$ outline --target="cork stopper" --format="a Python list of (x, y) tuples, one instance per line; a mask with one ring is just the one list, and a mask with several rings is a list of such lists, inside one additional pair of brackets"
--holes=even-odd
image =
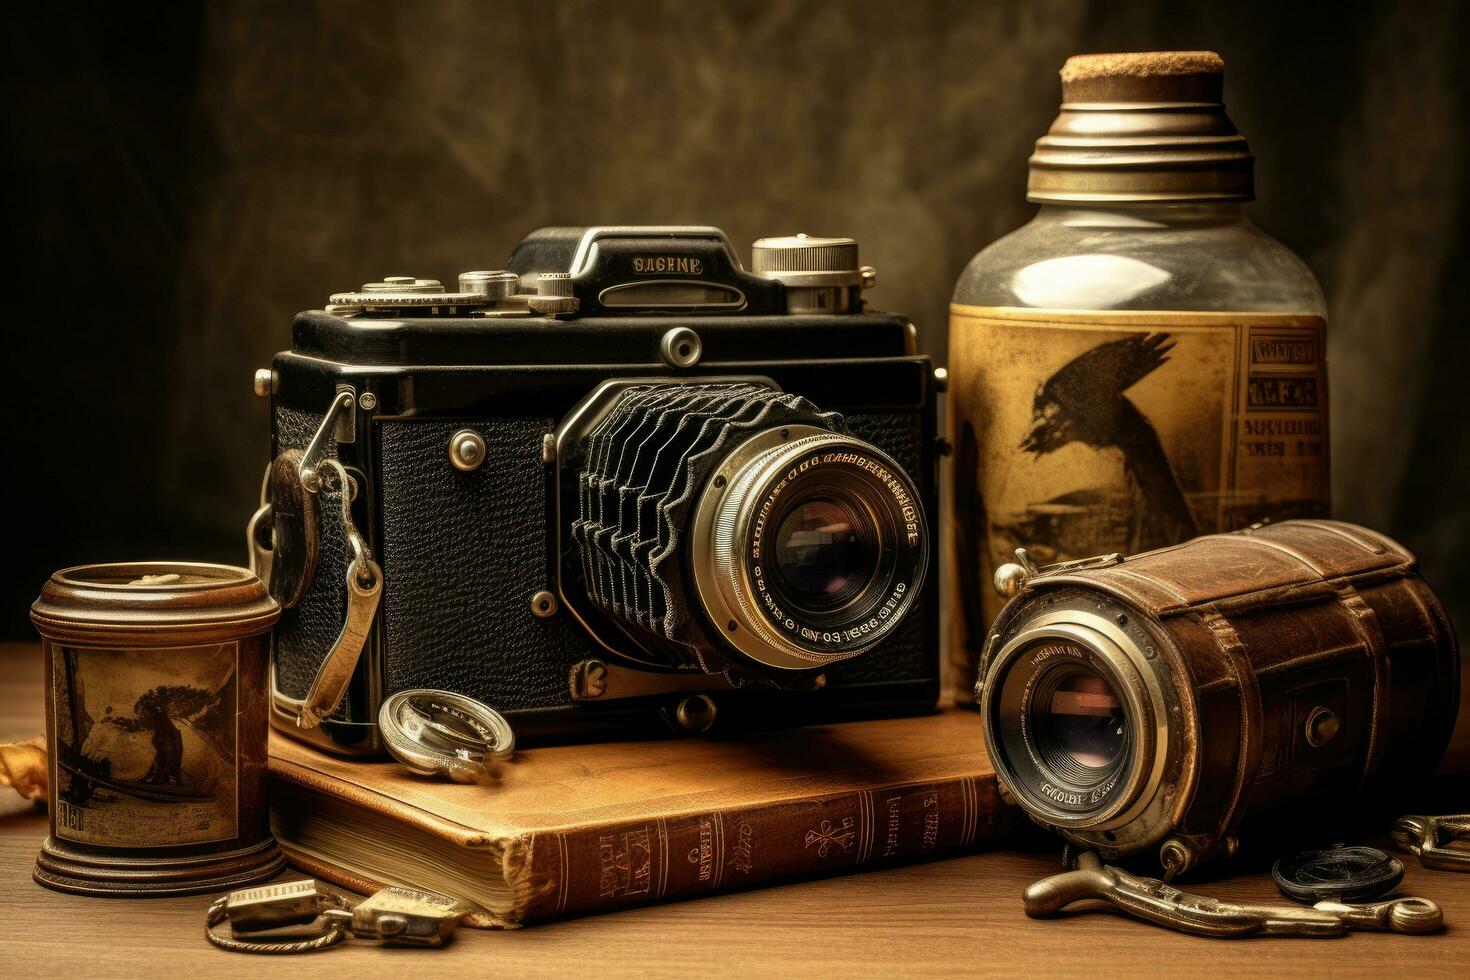
[(1062, 111), (1031, 157), (1027, 199), (1040, 203), (1248, 201), (1253, 198), (1253, 160), (1246, 142), (1226, 116), (1223, 100), (1223, 58), (1210, 51), (1081, 54), (1068, 59), (1061, 69)]
[(1060, 72), (1064, 104), (1148, 102), (1218, 104), (1223, 101), (1223, 60), (1217, 53), (1206, 51), (1146, 52), (1079, 55), (1067, 60)]
[(1223, 74), (1224, 61), (1217, 53), (1210, 51), (1173, 51), (1169, 52), (1144, 52), (1088, 54), (1072, 56), (1064, 64), (1059, 73), (1064, 86), (1074, 82), (1100, 78), (1123, 77), (1142, 78), (1214, 73)]

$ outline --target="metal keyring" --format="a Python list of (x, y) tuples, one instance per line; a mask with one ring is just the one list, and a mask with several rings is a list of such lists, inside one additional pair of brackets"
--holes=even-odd
[(227, 918), (226, 909), (228, 894), (215, 901), (208, 909), (205, 930), (206, 938), (213, 944), (228, 951), (261, 954), (290, 954), (310, 952), (330, 947), (339, 943), (347, 937), (351, 913), (344, 915), (334, 913), (339, 910), (329, 910), (317, 919), (327, 931), (311, 939), (284, 941), (252, 941), (240, 940), (216, 930)]
[[(400, 691), (385, 700), (379, 712), (379, 727), (386, 747), (393, 756), (413, 772), (423, 775), (445, 775), (458, 782), (484, 783), (493, 781), (488, 764), (510, 758), (515, 750), (514, 732), (509, 723), (499, 712), (471, 698), (450, 692), (428, 689)], [(451, 726), (438, 719), (444, 715), (458, 720), (462, 725)]]

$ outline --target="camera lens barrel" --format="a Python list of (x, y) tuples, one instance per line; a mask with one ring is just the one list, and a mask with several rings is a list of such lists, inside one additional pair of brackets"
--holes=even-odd
[(875, 447), (845, 435), (808, 426), (768, 428), (740, 445), (708, 481), (692, 518), (692, 567), (700, 602), (712, 622), (723, 626), (725, 639), (751, 659), (772, 668), (799, 670), (850, 658), (872, 648), (902, 620), (921, 589), (928, 562), (928, 532), (916, 489), (898, 465)]
[(1097, 836), (1111, 835), (1113, 845), (1154, 830), (1136, 823), (1151, 808), (1157, 815), (1159, 798), (1165, 791), (1165, 764), (1179, 761), (1171, 756), (1171, 704), (1179, 704), (1175, 681), (1158, 656), (1143, 652), (1157, 647), (1131, 621), (1124, 605), (1076, 590), (1053, 596), (1045, 611), (1029, 617), (1023, 628), (1005, 634), (1005, 642), (992, 652), (981, 691), (987, 749), (1013, 796), (1036, 818), (1049, 826)]
[(989, 631), (976, 688), (986, 746), (1003, 788), (1037, 822), (1110, 859), (1158, 848), (1162, 864), (1175, 870), (1235, 849), (1240, 821), (1250, 814), (1323, 794), (1350, 794), (1371, 786), (1379, 797), (1434, 770), (1448, 742), (1459, 700), (1459, 652), (1444, 609), (1418, 575), (1413, 556), (1385, 536), (1339, 521), (1290, 521), (1193, 541), (1126, 559), (1110, 556), (1006, 576), (1005, 585), (1019, 590)]

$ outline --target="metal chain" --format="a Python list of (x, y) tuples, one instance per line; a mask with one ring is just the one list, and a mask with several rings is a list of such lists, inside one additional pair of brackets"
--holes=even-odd
[(214, 902), (208, 909), (205, 930), (206, 939), (218, 947), (229, 951), (262, 954), (290, 954), (310, 952), (330, 947), (344, 940), (347, 935), (347, 922), (340, 917), (325, 917), (326, 932), (310, 939), (286, 941), (248, 941), (236, 939), (216, 929), (227, 919), (226, 908), (229, 896), (224, 896)]

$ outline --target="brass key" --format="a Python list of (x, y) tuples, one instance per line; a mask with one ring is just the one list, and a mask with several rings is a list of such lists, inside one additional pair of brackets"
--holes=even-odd
[(355, 938), (375, 940), (395, 945), (428, 946), (441, 946), (471, 909), (465, 904), (447, 896), (404, 887), (389, 887), (376, 893), (354, 907), (349, 930)]
[[(390, 886), (359, 902), (309, 879), (234, 891), (213, 903), (207, 913), (206, 936), (213, 944), (231, 951), (270, 954), (309, 952), (337, 944), (348, 936), (393, 945), (429, 947), (442, 946), (472, 907), (451, 897), (412, 888)], [(229, 922), (228, 934), (220, 927)]]
[(1096, 853), (1084, 852), (1078, 855), (1076, 869), (1045, 878), (1027, 888), (1022, 899), (1027, 916), (1038, 918), (1055, 915), (1074, 902), (1091, 899), (1106, 901), (1131, 916), (1186, 933), (1223, 938), (1259, 935), (1323, 937), (1341, 936), (1351, 929), (1387, 930), (1408, 933), (1422, 933), (1437, 930), (1442, 924), (1442, 911), (1429, 899), (1403, 898), (1365, 905), (1319, 902), (1312, 907), (1228, 902), (1182, 891), (1156, 879), (1139, 877), (1115, 867), (1103, 865)]
[(232, 892), (223, 899), (223, 916), (229, 921), (233, 935), (250, 934), (312, 923), (327, 910), (348, 907), (344, 897), (323, 887), (313, 880), (282, 882)]

